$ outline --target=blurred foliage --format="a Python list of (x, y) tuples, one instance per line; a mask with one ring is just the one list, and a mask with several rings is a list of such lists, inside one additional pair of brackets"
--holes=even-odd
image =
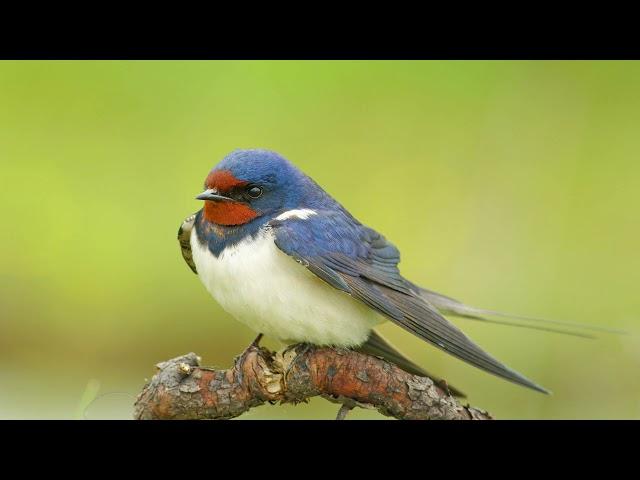
[[(255, 335), (222, 311), (183, 262), (174, 236), (182, 219), (201, 207), (195, 198), (210, 167), (234, 148), (262, 147), (277, 150), (306, 171), (362, 221), (385, 234), (403, 252), (402, 272), (415, 282), (482, 307), (627, 329), (631, 336), (601, 335), (594, 341), (454, 318), (473, 339), (507, 364), (554, 391), (553, 397), (537, 394), (478, 371), (386, 323), (382, 330), (419, 362), (469, 393), (471, 403), (491, 411), (498, 418), (640, 418), (640, 342), (638, 338), (640, 267), (640, 62), (387, 62), (356, 61), (58, 62), (0, 62), (0, 212), (5, 232), (0, 238), (0, 418), (130, 418), (132, 401), (156, 362), (193, 350), (209, 365), (227, 366)], [(338, 407), (318, 399), (308, 405), (261, 407), (243, 418), (333, 418)], [(382, 418), (374, 412), (357, 411), (352, 418)]]

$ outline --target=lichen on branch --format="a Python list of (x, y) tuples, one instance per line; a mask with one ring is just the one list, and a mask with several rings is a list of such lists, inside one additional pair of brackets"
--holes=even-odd
[(192, 353), (157, 364), (158, 371), (144, 387), (135, 402), (134, 415), (135, 419), (227, 419), (237, 417), (252, 408), (268, 402), (299, 403), (315, 396), (321, 396), (333, 402), (377, 410), (381, 414), (399, 419), (490, 419), (491, 415), (479, 409), (463, 405), (442, 386), (435, 383), (432, 379), (409, 374), (393, 364), (376, 357), (349, 350), (298, 344), (275, 353), (261, 347), (251, 346), (236, 360), (232, 369), (218, 370), (200, 366), (200, 357)]

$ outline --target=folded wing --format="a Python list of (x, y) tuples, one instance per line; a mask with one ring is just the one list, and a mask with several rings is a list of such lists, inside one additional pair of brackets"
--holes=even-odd
[(179, 228), (177, 237), (179, 242), (183, 258), (192, 271), (197, 274), (197, 270), (193, 260), (190, 242), (191, 233), (195, 222), (196, 214), (195, 212), (194, 214), (188, 217), (184, 220)]
[(397, 266), (400, 259), (398, 249), (378, 233), (358, 222), (345, 211), (319, 211), (314, 215), (304, 219), (292, 217), (281, 221), (275, 220), (269, 223), (275, 237), (275, 244), (285, 253), (291, 256), (333, 287), (343, 291), (381, 313), (401, 327), (437, 347), (479, 368), (513, 382), (541, 392), (548, 393), (545, 389), (504, 365), (484, 351), (454, 325), (444, 318), (428, 300), (416, 290), (416, 286), (402, 277)]

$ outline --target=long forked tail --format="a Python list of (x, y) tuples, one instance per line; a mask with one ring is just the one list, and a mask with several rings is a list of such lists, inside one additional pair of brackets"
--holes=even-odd
[[(583, 333), (570, 330), (550, 327), (540, 325), (540, 324), (553, 325), (557, 325), (578, 330), (596, 332), (602, 332), (616, 334), (629, 334), (626, 331), (605, 327), (582, 324), (583, 323), (561, 321), (527, 316), (510, 314), (492, 310), (479, 308), (467, 305), (457, 300), (434, 291), (422, 288), (414, 284), (415, 288), (424, 299), (441, 311), (441, 312), (485, 322), (500, 324), (545, 331), (586, 338), (595, 338), (592, 334)], [(510, 322), (484, 318), (483, 315), (496, 316), (516, 320), (516, 322)], [(528, 322), (535, 323), (538, 325), (533, 325), (521, 322)]]

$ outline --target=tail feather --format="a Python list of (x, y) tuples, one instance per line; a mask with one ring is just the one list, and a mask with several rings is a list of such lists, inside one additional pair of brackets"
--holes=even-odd
[(424, 298), (414, 293), (410, 295), (405, 294), (384, 286), (376, 286), (389, 301), (402, 315), (388, 318), (393, 322), (422, 339), (470, 364), (502, 378), (543, 393), (550, 393), (549, 391), (533, 382), (514, 370), (508, 367), (490, 355), (470, 339), (458, 328), (439, 313), (436, 307)]
[(518, 323), (484, 318), (484, 317), (464, 315), (465, 318), (468, 318), (483, 322), (504, 325), (512, 326), (534, 330), (544, 331), (549, 332), (589, 339), (597, 338), (594, 335), (566, 330), (548, 327)]
[(437, 309), (450, 314), (481, 321), (546, 331), (587, 338), (594, 338), (594, 336), (562, 329), (557, 329), (549, 327), (541, 327), (524, 323), (517, 323), (486, 319), (480, 315), (486, 315), (497, 316), (514, 320), (564, 326), (565, 327), (581, 330), (610, 333), (615, 334), (628, 334), (628, 332), (616, 329), (573, 322), (562, 321), (526, 316), (510, 314), (497, 311), (469, 306), (457, 300), (434, 291), (428, 290), (414, 285), (418, 292), (423, 296), (425, 300), (434, 305)]

